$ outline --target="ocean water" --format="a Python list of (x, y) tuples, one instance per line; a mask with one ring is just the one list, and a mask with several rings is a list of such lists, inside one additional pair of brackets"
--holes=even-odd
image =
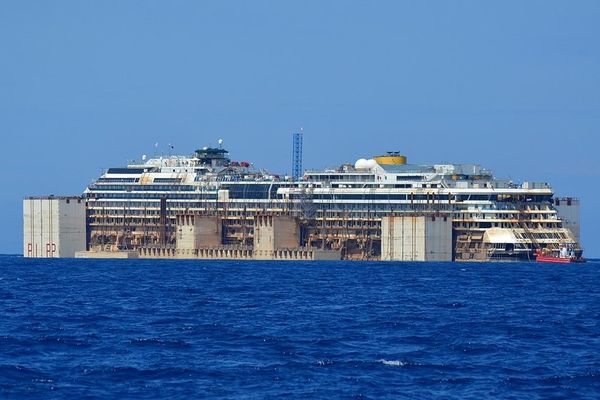
[(582, 265), (413, 263), (175, 261), (157, 260), (37, 260), (0, 256), (0, 398), (80, 399), (87, 398), (185, 399), (194, 398), (310, 398), (577, 399), (600, 399), (600, 263), (595, 260)]

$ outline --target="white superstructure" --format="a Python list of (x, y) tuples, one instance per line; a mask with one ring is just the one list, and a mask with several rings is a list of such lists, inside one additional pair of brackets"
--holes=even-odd
[(439, 213), (450, 216), (452, 223), (452, 257), (457, 260), (501, 260), (532, 259), (536, 249), (546, 248), (552, 251), (568, 244), (580, 255), (581, 251), (577, 238), (569, 227), (578, 226), (578, 215), (569, 214), (568, 225), (558, 215), (553, 192), (548, 183), (526, 182), (520, 184), (507, 180), (494, 178), (490, 171), (473, 164), (450, 164), (416, 165), (406, 163), (406, 158), (395, 152), (335, 168), (317, 171), (306, 171), (300, 180), (255, 170), (251, 163), (231, 161), (226, 150), (219, 148), (202, 148), (193, 155), (151, 159), (122, 168), (110, 168), (85, 191), (88, 208), (88, 248), (99, 250), (127, 250), (151, 246), (175, 246), (177, 215), (196, 212), (211, 212), (223, 220), (222, 244), (249, 245), (254, 234), (254, 219), (261, 213), (291, 213), (306, 222), (301, 235), (301, 245), (341, 251), (344, 258), (377, 259), (382, 257), (382, 217), (399, 214), (424, 215)]

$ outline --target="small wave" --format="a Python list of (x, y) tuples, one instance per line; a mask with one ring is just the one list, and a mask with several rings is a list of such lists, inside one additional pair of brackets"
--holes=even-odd
[(91, 345), (86, 338), (82, 339), (66, 336), (59, 336), (47, 335), (43, 335), (37, 338), (37, 343), (41, 345), (52, 346), (82, 347), (87, 347)]
[(162, 347), (181, 348), (190, 347), (190, 344), (182, 340), (168, 340), (156, 338), (135, 338), (137, 339), (127, 341), (130, 344), (140, 346), (153, 346)]
[(28, 380), (34, 382), (37, 380), (44, 380), (48, 381), (52, 379), (46, 374), (39, 370), (33, 368), (18, 364), (14, 365), (6, 364), (0, 364), (0, 377), (5, 380), (21, 381)]
[(89, 379), (98, 380), (113, 379), (127, 381), (138, 379), (147, 380), (160, 380), (165, 379), (169, 380), (174, 378), (185, 379), (196, 376), (200, 376), (204, 371), (200, 370), (183, 367), (149, 368), (138, 368), (131, 366), (124, 365), (120, 366), (102, 366), (98, 367), (90, 366), (84, 366), (80, 373)]
[(158, 319), (148, 322), (149, 325), (166, 325), (179, 324), (185, 322), (193, 321), (193, 320), (181, 318), (179, 317), (173, 317), (169, 318), (162, 318)]
[(322, 366), (326, 366), (333, 365), (334, 363), (334, 361), (332, 360), (318, 360), (317, 363), (317, 365)]
[(54, 381), (53, 379), (45, 378), (35, 378), (31, 380), (33, 381), (31, 382), (36, 383), (50, 383), (48, 384), (54, 383)]
[(449, 303), (439, 303), (435, 305), (438, 307), (443, 308), (454, 309), (458, 308), (462, 308), (466, 307), (466, 304), (462, 302), (456, 301)]
[(401, 367), (407, 365), (407, 363), (399, 360), (389, 360), (381, 359), (376, 361), (378, 362), (388, 366), (392, 366)]

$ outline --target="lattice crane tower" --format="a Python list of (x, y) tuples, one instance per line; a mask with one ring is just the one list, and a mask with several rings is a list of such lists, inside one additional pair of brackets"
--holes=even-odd
[(300, 128), (299, 132), (293, 133), (293, 141), (292, 164), (292, 175), (296, 180), (300, 178), (303, 174), (302, 165), (303, 137), (303, 128)]

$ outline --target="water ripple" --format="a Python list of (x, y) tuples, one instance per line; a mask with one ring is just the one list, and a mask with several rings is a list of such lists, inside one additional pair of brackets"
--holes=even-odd
[(565, 398), (600, 399), (600, 263), (594, 262), (578, 266), (541, 266), (534, 264), (475, 264), (353, 263), (339, 262), (305, 263), (138, 260), (29, 260), (16, 257), (0, 257), (0, 398), (78, 399), (83, 398), (280, 398), (429, 398), (462, 399), (500, 398), (523, 399)]

